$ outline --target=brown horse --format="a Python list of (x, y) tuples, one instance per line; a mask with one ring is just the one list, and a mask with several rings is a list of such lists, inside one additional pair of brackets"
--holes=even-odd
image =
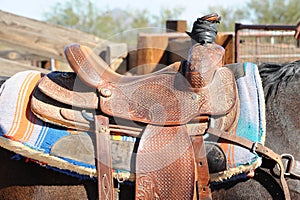
[[(299, 101), (300, 97), (298, 92), (300, 83), (300, 61), (295, 62), (283, 65), (273, 64), (264, 64), (259, 67), (262, 79), (266, 97), (267, 132), (266, 145), (278, 153), (288, 153), (293, 154), (296, 160), (300, 160), (300, 153), (298, 149), (298, 144), (300, 137), (300, 121), (299, 116), (300, 110)], [(15, 154), (4, 149), (0, 148), (0, 199), (97, 199), (97, 184), (95, 180), (84, 180), (68, 176), (52, 170), (41, 167), (34, 163), (29, 162), (27, 163), (25, 158), (15, 156)], [(264, 159), (262, 167), (256, 170), (254, 178), (228, 182), (214, 187), (213, 195), (213, 199), (284, 199), (280, 185), (274, 177), (269, 169), (274, 167), (274, 163)], [(134, 192), (135, 188), (133, 184), (120, 184), (120, 199), (134, 199)], [(287, 177), (292, 199), (300, 199), (300, 180), (290, 179)]]

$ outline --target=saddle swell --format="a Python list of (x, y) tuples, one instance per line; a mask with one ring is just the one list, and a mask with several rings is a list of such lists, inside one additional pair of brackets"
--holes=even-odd
[(216, 70), (223, 66), (224, 56), (225, 52), (224, 48), (218, 45), (214, 44), (209, 44), (205, 46), (200, 44), (196, 44), (191, 47), (187, 63), (186, 70), (184, 75), (190, 83), (193, 88), (199, 88), (204, 87), (209, 84), (212, 80)]

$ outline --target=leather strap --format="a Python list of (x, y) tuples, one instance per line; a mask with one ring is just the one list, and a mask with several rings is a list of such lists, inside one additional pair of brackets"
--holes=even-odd
[(285, 197), (286, 200), (290, 200), (290, 195), (287, 183), (284, 176), (285, 170), (281, 159), (281, 155), (277, 154), (267, 147), (259, 143), (256, 143), (244, 138), (235, 135), (231, 135), (228, 133), (224, 131), (213, 128), (209, 128), (207, 131), (208, 133), (227, 141), (245, 148), (253, 152), (270, 159), (274, 161), (278, 164), (280, 171), (280, 180)]
[(207, 160), (205, 147), (204, 140), (203, 136), (194, 136), (192, 142), (194, 150), (196, 166), (196, 171), (198, 195), (198, 199), (204, 200), (210, 200), (212, 199), (210, 187), (209, 188), (210, 178), (208, 164)]
[(113, 200), (114, 188), (113, 184), (112, 165), (110, 149), (110, 135), (108, 126), (109, 124), (109, 119), (106, 117), (98, 115), (95, 115), (95, 126), (97, 153), (96, 151), (97, 159), (97, 168), (98, 182), (98, 186), (99, 200)]

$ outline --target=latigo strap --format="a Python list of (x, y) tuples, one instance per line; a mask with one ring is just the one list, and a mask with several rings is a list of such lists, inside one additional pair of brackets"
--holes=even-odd
[(227, 141), (245, 148), (258, 154), (274, 161), (277, 163), (280, 169), (280, 180), (284, 194), (286, 200), (290, 199), (290, 195), (287, 183), (284, 176), (285, 172), (285, 170), (281, 159), (281, 155), (277, 154), (267, 147), (259, 143), (256, 143), (244, 138), (235, 135), (231, 135), (224, 131), (212, 128), (209, 128), (207, 131), (208, 133)]
[(113, 182), (112, 169), (112, 165), (110, 147), (110, 135), (108, 125), (109, 121), (107, 117), (96, 115), (95, 118), (95, 129), (97, 145), (97, 166), (98, 184), (99, 200), (113, 200), (114, 187)]
[(203, 135), (199, 136), (194, 136), (192, 142), (194, 149), (196, 166), (197, 184), (198, 195), (198, 199), (205, 199), (207, 200), (212, 199), (211, 192), (209, 185), (210, 181), (209, 169), (205, 147)]

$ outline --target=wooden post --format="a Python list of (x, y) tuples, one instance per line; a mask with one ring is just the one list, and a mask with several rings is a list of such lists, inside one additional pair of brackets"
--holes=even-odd
[(180, 32), (185, 33), (185, 32), (187, 29), (187, 21), (185, 20), (167, 20), (166, 22), (166, 26), (167, 32)]
[(222, 46), (225, 50), (225, 55), (224, 64), (230, 64), (235, 62), (234, 48), (233, 35), (232, 33), (218, 33), (216, 39), (216, 43)]
[(163, 67), (165, 66), (161, 66), (158, 64), (162, 64), (166, 63), (166, 57), (165, 50), (167, 49), (168, 43), (168, 37), (167, 35), (157, 34), (140, 34), (138, 38), (137, 60), (137, 68), (136, 73), (140, 75), (141, 74), (145, 74), (150, 73), (154, 71)]
[(190, 37), (186, 36), (186, 37), (179, 38), (177, 39), (169, 40), (168, 51), (168, 64), (171, 64), (175, 62), (180, 61), (187, 60), (188, 58), (188, 54), (190, 47), (191, 49), (192, 43)]
[(128, 54), (127, 44), (123, 43), (117, 43), (115, 44), (108, 44), (106, 52), (106, 61), (109, 65), (112, 70), (116, 71), (121, 74), (124, 74), (127, 70), (127, 65), (126, 58)]

